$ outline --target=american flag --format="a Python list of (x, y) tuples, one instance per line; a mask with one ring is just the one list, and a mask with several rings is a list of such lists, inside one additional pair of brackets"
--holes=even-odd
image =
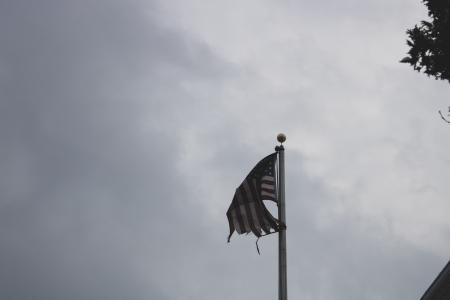
[(229, 222), (230, 232), (228, 239), (228, 243), (235, 229), (239, 235), (240, 234), (253, 232), (258, 237), (262, 236), (263, 232), (268, 235), (273, 229), (275, 233), (284, 227), (278, 219), (274, 218), (265, 206), (262, 200), (269, 200), (277, 202), (277, 190), (276, 169), (277, 153), (275, 152), (262, 159), (252, 170), (236, 190), (231, 204), (227, 212), (227, 217)]

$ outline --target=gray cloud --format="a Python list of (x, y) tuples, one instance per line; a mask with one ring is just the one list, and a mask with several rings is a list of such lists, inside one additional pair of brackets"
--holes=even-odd
[(102, 3), (46, 1), (38, 3), (13, 2), (3, 3), (0, 64), (2, 68), (2, 101), (0, 134), (2, 141), (1, 159), (2, 170), (0, 226), (2, 239), (0, 248), (2, 297), (10, 299), (173, 299), (178, 297), (161, 287), (159, 281), (171, 281), (172, 275), (163, 269), (174, 270), (170, 265), (171, 257), (179, 255), (176, 235), (191, 234), (198, 219), (191, 212), (201, 213), (193, 207), (187, 211), (182, 203), (189, 193), (177, 172), (175, 164), (179, 156), (177, 128), (190, 120), (185, 115), (194, 101), (182, 90), (181, 83), (222, 76), (222, 71), (206, 47), (174, 32), (161, 28), (152, 21), (152, 9), (137, 2), (106, 2)]

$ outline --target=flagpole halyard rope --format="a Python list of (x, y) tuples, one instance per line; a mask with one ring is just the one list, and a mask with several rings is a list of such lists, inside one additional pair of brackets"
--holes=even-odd
[(258, 244), (259, 239), (262, 237), (273, 234), (278, 232), (279, 231), (274, 231), (266, 234), (260, 235), (262, 236), (257, 237), (256, 244), (256, 248), (259, 255), (260, 255), (260, 252)]

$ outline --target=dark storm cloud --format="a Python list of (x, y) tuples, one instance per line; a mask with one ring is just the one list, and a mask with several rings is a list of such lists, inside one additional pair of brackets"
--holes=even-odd
[(0, 206), (0, 296), (6, 299), (174, 299), (176, 294), (165, 289), (161, 282), (170, 282), (173, 276), (162, 267), (172, 270), (171, 257), (180, 255), (175, 237), (182, 234), (194, 234), (196, 207), (189, 210), (182, 203), (189, 193), (177, 172), (175, 164), (179, 155), (177, 128), (187, 121), (179, 117), (193, 111), (190, 107), (195, 100), (184, 94), (180, 83), (223, 76), (218, 64), (204, 46), (157, 25), (152, 6), (135, 1), (38, 1), (3, 1), (0, 8), (0, 83), (1, 87), (0, 130), (1, 197)]

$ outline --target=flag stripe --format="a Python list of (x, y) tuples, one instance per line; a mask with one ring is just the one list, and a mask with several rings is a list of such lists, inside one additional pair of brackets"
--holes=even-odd
[[(229, 223), (230, 233), (232, 233), (235, 229), (236, 228), (234, 223), (235, 223), (233, 218), (232, 217), (230, 208), (227, 212), (227, 216)], [(230, 236), (229, 234), (228, 239), (228, 243), (230, 240), (231, 234)]]
[(277, 226), (277, 225), (276, 221), (275, 223), (272, 216), (268, 210), (264, 205), (262, 201), (262, 199), (259, 194), (258, 197), (260, 204), (261, 202), (261, 207), (262, 213), (264, 217), (264, 221), (267, 225), (269, 228), (269, 232), (270, 230), (270, 228), (272, 228), (276, 230)]
[(238, 189), (236, 189), (235, 195), (233, 201), (234, 205), (233, 209), (235, 213), (239, 224), (239, 228), (241, 229), (241, 233), (245, 230), (243, 217), (240, 211), (239, 206), (240, 204), (238, 198)]
[(250, 230), (258, 237), (259, 233), (255, 226), (254, 221), (251, 214), (251, 210), (249, 205), (251, 201), (251, 195), (248, 189), (247, 182), (247, 180), (244, 180), (243, 184), (241, 185), (239, 189), (244, 200), (244, 205), (246, 213), (247, 219), (246, 217)]
[[(268, 223), (270, 227), (276, 230), (277, 230), (278, 226), (278, 224), (277, 219), (275, 219), (264, 205), (262, 205), (263, 214), (264, 214), (266, 222)], [(260, 200), (261, 204), (262, 203), (262, 199), (266, 199), (261, 197)]]
[(249, 224), (247, 215), (245, 209), (244, 205), (240, 205), (239, 208), (241, 214), (243, 219), (244, 227), (244, 232), (248, 233), (251, 232), (251, 229)]
[(263, 194), (264, 193), (268, 195), (274, 195), (275, 197), (275, 191), (273, 190), (261, 189), (261, 193)]
[(260, 198), (257, 193), (257, 184), (255, 179), (254, 178), (251, 187), (252, 194), (255, 199), (256, 199), (255, 204), (255, 205), (257, 209), (257, 213), (261, 226), (265, 233), (269, 233), (270, 231), (270, 227), (267, 221), (265, 220)]
[(267, 180), (261, 179), (261, 184), (265, 183), (266, 184), (273, 186), (277, 183), (273, 180)]
[(264, 200), (264, 196), (273, 197), (274, 199), (275, 195), (273, 192), (271, 193), (265, 191), (261, 191), (261, 195), (263, 198)]
[(249, 213), (249, 222), (252, 229), (252, 231), (256, 236), (260, 236), (260, 232), (259, 223), (257, 219), (255, 221), (255, 219), (250, 206), (255, 200), (252, 196), (252, 194), (249, 188), (248, 182), (247, 178), (241, 185), (242, 191), (245, 194), (246, 198), (246, 206), (247, 210)]
[(256, 211), (255, 202), (252, 202), (249, 204), (251, 212), (254, 225), (257, 230), (258, 234), (260, 234), (256, 236), (260, 236), (261, 234), (261, 229), (262, 227), (259, 221), (259, 219)]
[(240, 226), (240, 223), (236, 214), (236, 210), (232, 210), (231, 213), (234, 226), (236, 229), (236, 230), (239, 234), (243, 233), (243, 232)]
[(262, 183), (261, 186), (262, 189), (273, 190), (271, 191), (275, 190), (275, 188), (274, 184), (272, 184)]
[(243, 228), (246, 233), (249, 233), (251, 230), (248, 220), (248, 216), (246, 211), (245, 204), (246, 199), (244, 198), (241, 192), (242, 185), (240, 186), (239, 186), (236, 192), (238, 201), (239, 201), (239, 207), (238, 209), (242, 217), (243, 223)]
[(256, 199), (254, 196), (253, 190), (250, 188), (251, 184), (252, 183), (247, 180), (245, 180), (243, 184), (243, 186), (247, 195), (248, 195), (248, 199), (252, 199), (253, 200), (248, 202), (250, 211), (251, 211), (251, 223), (253, 223), (253, 228), (256, 230), (252, 232), (259, 237), (261, 234), (261, 226), (257, 215), (255, 209), (255, 205)]

